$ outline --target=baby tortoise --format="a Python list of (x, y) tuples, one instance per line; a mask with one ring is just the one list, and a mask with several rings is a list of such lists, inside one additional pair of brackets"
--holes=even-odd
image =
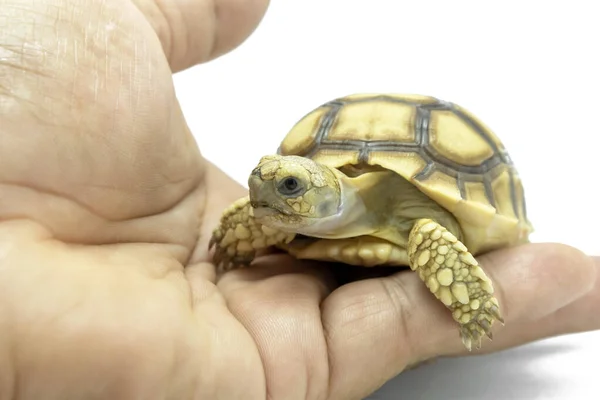
[(480, 349), (483, 334), (492, 339), (491, 328), (495, 320), (503, 321), (492, 281), (473, 256), (496, 249), (526, 243), (533, 229), (527, 218), (522, 182), (504, 146), (492, 131), (468, 111), (458, 105), (427, 96), (387, 94), (355, 94), (331, 101), (310, 112), (295, 125), (283, 140), (276, 155), (264, 156), (248, 178), (249, 195), (236, 201), (225, 210), (210, 242), (210, 248), (215, 247), (214, 260), (217, 266), (226, 270), (249, 265), (259, 251), (273, 246), (288, 252), (297, 258), (339, 262), (361, 266), (409, 266), (420, 278), (435, 297), (449, 309), (458, 325), (461, 339), (468, 350), (474, 345)]

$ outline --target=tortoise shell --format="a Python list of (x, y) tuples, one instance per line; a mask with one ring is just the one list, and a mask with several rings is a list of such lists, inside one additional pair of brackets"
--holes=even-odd
[(294, 125), (279, 147), (278, 154), (303, 156), (328, 166), (344, 170), (368, 171), (370, 166), (392, 170), (413, 184), (429, 197), (453, 214), (461, 226), (464, 234), (463, 242), (474, 255), (497, 248), (527, 242), (532, 227), (527, 218), (523, 186), (516, 169), (501, 141), (489, 128), (468, 111), (458, 105), (429, 96), (390, 94), (354, 94), (328, 102), (310, 112)]

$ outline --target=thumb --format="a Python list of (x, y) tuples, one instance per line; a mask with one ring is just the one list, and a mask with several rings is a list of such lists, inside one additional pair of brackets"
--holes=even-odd
[(156, 32), (161, 42), (166, 56), (173, 72), (179, 71), (199, 63), (206, 62), (232, 50), (243, 42), (255, 29), (265, 14), (269, 0), (198, 0), (194, 1), (184, 0), (133, 0), (137, 7), (146, 17)]

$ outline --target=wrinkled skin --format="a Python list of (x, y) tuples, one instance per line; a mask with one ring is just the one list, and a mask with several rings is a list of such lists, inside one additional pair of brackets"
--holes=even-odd
[[(365, 396), (410, 365), (437, 356), (464, 353), (453, 320), (412, 273), (406, 272), (337, 286), (336, 275), (320, 264), (295, 262), (284, 256), (270, 256), (253, 268), (229, 272), (217, 281), (206, 250), (209, 235), (225, 206), (244, 191), (201, 157), (174, 97), (171, 73), (231, 51), (251, 33), (263, 16), (268, 0), (178, 0), (80, 0), (0, 0), (0, 399), (266, 399), (357, 399)], [(568, 246), (541, 244), (496, 252), (480, 259), (495, 282), (507, 325), (497, 327), (494, 342), (484, 342), (484, 351), (493, 351), (551, 335), (600, 328), (600, 316), (595, 310), (600, 301), (598, 261)]]

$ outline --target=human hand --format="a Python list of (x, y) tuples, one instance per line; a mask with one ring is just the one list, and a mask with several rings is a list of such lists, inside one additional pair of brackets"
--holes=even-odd
[[(207, 251), (208, 239), (224, 207), (245, 191), (202, 158), (186, 125), (172, 88), (171, 72), (214, 58), (238, 45), (261, 19), (267, 0), (242, 2), (136, 1), (0, 0), (0, 187), (0, 399), (139, 398), (294, 398), (352, 399), (364, 397), (409, 365), (437, 356), (464, 353), (454, 321), (412, 272), (405, 271), (386, 277), (361, 280), (338, 287), (339, 272), (318, 263), (299, 262), (282, 255), (266, 256), (252, 268), (230, 272), (217, 279)], [(506, 326), (496, 326), (494, 342), (484, 342), (482, 351), (493, 351), (551, 335), (600, 328), (595, 306), (600, 303), (599, 262), (563, 245), (543, 244), (499, 251), (480, 258), (496, 287)]]

